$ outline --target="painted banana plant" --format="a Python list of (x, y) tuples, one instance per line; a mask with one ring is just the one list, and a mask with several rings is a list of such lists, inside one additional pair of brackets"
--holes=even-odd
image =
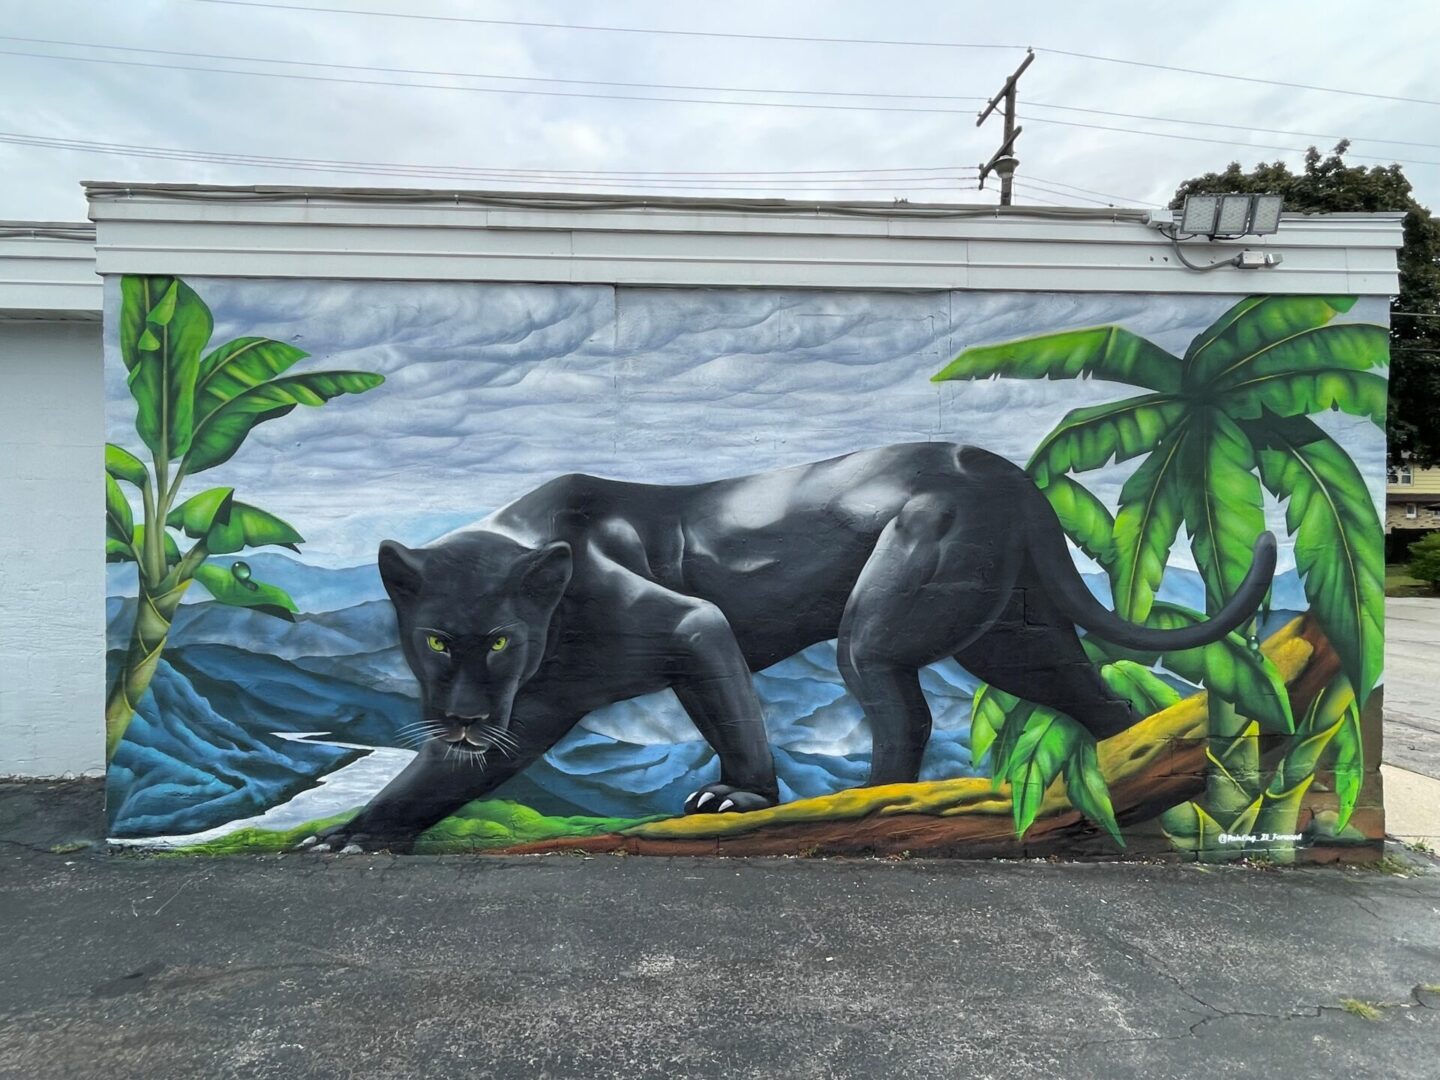
[[(1177, 807), (1162, 820), (1176, 845), (1199, 851), (1217, 832), (1291, 834), (1302, 795), (1327, 750), (1334, 767), (1340, 810), (1333, 827), (1343, 831), (1355, 804), (1361, 778), (1360, 709), (1380, 677), (1383, 660), (1383, 532), (1365, 483), (1349, 455), (1308, 417), (1332, 409), (1364, 417), (1384, 429), (1389, 332), (1380, 325), (1331, 321), (1354, 306), (1354, 297), (1253, 297), (1238, 302), (1176, 356), (1118, 325), (1083, 328), (968, 349), (932, 378), (936, 381), (1008, 378), (1056, 379), (1091, 378), (1134, 386), (1141, 394), (1072, 411), (1042, 440), (1026, 466), (1076, 545), (1107, 571), (1116, 611), (1127, 620), (1174, 627), (1205, 616), (1155, 599), (1170, 554), (1183, 527), (1205, 586), (1207, 611), (1217, 610), (1244, 579), (1254, 541), (1265, 526), (1263, 490), (1282, 503), (1310, 610), (1338, 655), (1342, 675), (1297, 725), (1280, 678), (1250, 638), (1235, 634), (1206, 648), (1162, 657), (1165, 668), (1210, 690), (1212, 784), (1206, 800), (1223, 822), (1196, 802)], [(1000, 734), (991, 762), (995, 779), (1053, 781), (1075, 753), (1049, 752), (1039, 774), (1026, 774), (1025, 732), (1044, 725), (1054, 752), (1085, 743), (1068, 719), (1020, 703), (1003, 710), (993, 695), (971, 743), (977, 759)], [(1156, 661), (1086, 638), (1086, 648), (1108, 682), (1139, 707), (1145, 698), (1125, 688), (1125, 682)], [(1071, 476), (1142, 456), (1146, 458), (1125, 483), (1115, 515)], [(1290, 735), (1292, 744), (1272, 777), (1261, 777), (1257, 734)], [(1095, 796), (1082, 792), (1075, 806), (1108, 829), (1108, 821), (1082, 804)], [(1029, 826), (1015, 800), (1017, 833)], [(1012, 722), (1021, 732), (1006, 740)], [(1150, 694), (1162, 708), (1166, 695)]]
[[(231, 459), (255, 425), (287, 415), (298, 405), (319, 406), (339, 395), (365, 392), (384, 382), (379, 374), (351, 371), (284, 373), (309, 354), (288, 344), (262, 337), (243, 337), (209, 348), (214, 319), (204, 301), (183, 281), (174, 277), (130, 276), (122, 277), (119, 346), (136, 406), (136, 433), (151, 457), (148, 464), (121, 446), (106, 444), (106, 561), (136, 563), (138, 574), (138, 603), (126, 655), (106, 698), (106, 757), (112, 757), (158, 666), (177, 607), (192, 582), (197, 581), (219, 602), (293, 621), (295, 603), (282, 589), (253, 579), (247, 564), (237, 561), (226, 567), (207, 563), (207, 558), (270, 544), (296, 549), (303, 539), (291, 525), (256, 506), (237, 500), (230, 487), (212, 487), (179, 501), (184, 481)], [(121, 484), (131, 485), (139, 497), (139, 520)], [(194, 541), (183, 552), (180, 537)]]

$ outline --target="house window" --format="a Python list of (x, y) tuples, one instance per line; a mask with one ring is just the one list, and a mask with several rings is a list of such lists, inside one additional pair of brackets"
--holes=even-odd
[(1418, 518), (1418, 505), (1414, 503), (1407, 503), (1405, 509), (1405, 517), (1412, 520)]
[(1413, 485), (1413, 468), (1407, 465), (1398, 467), (1397, 473), (1396, 484), (1407, 486)]

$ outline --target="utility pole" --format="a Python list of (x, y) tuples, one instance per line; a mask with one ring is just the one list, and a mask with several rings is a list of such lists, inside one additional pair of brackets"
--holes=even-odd
[(1001, 178), (1000, 205), (1012, 205), (1012, 178), (1018, 162), (1013, 153), (1015, 141), (1024, 129), (1015, 125), (1016, 89), (1019, 78), (1035, 59), (1033, 49), (1027, 49), (1027, 55), (1020, 65), (1009, 77), (1002, 88), (978, 115), (976, 126), (981, 126), (1003, 101), (1004, 140), (989, 161), (980, 165), (979, 187), (983, 190), (986, 177), (993, 171)]

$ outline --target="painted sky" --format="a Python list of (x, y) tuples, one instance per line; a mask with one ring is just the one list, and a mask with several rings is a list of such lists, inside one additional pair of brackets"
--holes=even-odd
[[(292, 522), (306, 537), (305, 559), (329, 567), (366, 563), (385, 537), (417, 544), (483, 515), (558, 473), (577, 471), (640, 482), (684, 483), (767, 470), (894, 442), (936, 440), (974, 443), (1023, 463), (1041, 437), (1070, 409), (1129, 396), (1131, 388), (1096, 381), (931, 383), (929, 378), (964, 347), (1080, 326), (1119, 323), (1176, 353), (1234, 301), (1226, 298), (1104, 294), (915, 293), (615, 288), (604, 286), (379, 283), (189, 279), (216, 316), (214, 343), (253, 333), (291, 342), (312, 354), (299, 369), (348, 368), (385, 373), (384, 387), (260, 425), (233, 460), (190, 481), (186, 494), (220, 483)], [(1383, 491), (1384, 434), (1366, 421), (1336, 414), (1318, 419), (1354, 456), (1378, 501)], [(107, 343), (108, 422), (111, 439), (138, 450), (133, 408), (113, 341)], [(1084, 475), (1085, 483), (1113, 509), (1133, 462)], [(1383, 322), (1385, 301), (1364, 299), (1343, 319)], [(117, 326), (118, 282), (107, 282), (106, 326)], [(1283, 520), (1271, 505), (1271, 527), (1283, 536)], [(1192, 566), (1182, 542), (1171, 561)], [(1293, 565), (1289, 545), (1282, 542), (1281, 569)]]

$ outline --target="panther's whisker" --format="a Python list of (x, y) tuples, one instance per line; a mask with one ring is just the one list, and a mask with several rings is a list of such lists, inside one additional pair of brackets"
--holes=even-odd
[(444, 725), (437, 721), (423, 721), (409, 724), (396, 729), (396, 734), (401, 734), (419, 730), (430, 730), (442, 728)]

